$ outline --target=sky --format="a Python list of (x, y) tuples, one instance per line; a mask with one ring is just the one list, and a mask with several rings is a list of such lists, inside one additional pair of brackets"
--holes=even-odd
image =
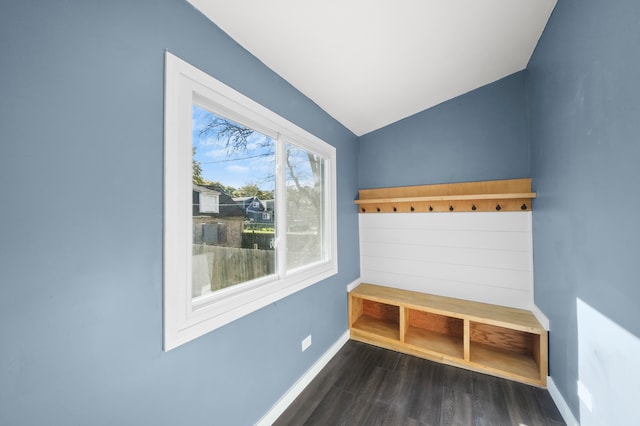
[[(226, 187), (230, 186), (237, 189), (246, 185), (256, 185), (261, 191), (273, 191), (275, 187), (275, 156), (276, 140), (255, 131), (248, 139), (247, 149), (235, 150), (226, 149), (227, 139), (216, 132), (212, 131), (202, 134), (202, 129), (216, 117), (213, 113), (193, 104), (192, 111), (192, 146), (196, 148), (196, 153), (194, 159), (200, 163), (204, 180), (219, 182)], [(288, 187), (294, 185), (293, 175), (303, 185), (313, 187), (319, 176), (313, 176), (307, 152), (291, 143), (283, 144), (287, 152), (287, 165), (285, 183)]]
[[(221, 183), (225, 186), (230, 186), (237, 188), (250, 184), (256, 184), (261, 190), (268, 191), (275, 189), (273, 179), (275, 163), (275, 142), (266, 136), (256, 132), (249, 138), (249, 143), (246, 151), (226, 152), (226, 140), (219, 140), (216, 132), (210, 132), (206, 134), (201, 134), (201, 129), (215, 117), (213, 113), (194, 105), (192, 111), (192, 143), (196, 150), (195, 160), (200, 163), (202, 170), (202, 177), (207, 180)], [(266, 142), (270, 145), (266, 148), (262, 146)]]

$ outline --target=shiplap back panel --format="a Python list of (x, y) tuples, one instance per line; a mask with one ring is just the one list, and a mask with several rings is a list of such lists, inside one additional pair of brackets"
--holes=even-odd
[(361, 263), (361, 277), (363, 282), (416, 291), (506, 306), (529, 309), (533, 304), (532, 246), (531, 212), (472, 212), (468, 213), (379, 213), (359, 215)]

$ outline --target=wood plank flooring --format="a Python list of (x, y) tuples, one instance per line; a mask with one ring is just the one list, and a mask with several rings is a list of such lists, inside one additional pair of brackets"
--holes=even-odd
[(389, 425), (393, 426), (436, 425), (484, 425), (488, 426), (511, 425), (521, 426), (566, 425), (547, 390), (526, 385), (429, 361), (354, 341), (349, 341), (279, 418), (274, 425)]

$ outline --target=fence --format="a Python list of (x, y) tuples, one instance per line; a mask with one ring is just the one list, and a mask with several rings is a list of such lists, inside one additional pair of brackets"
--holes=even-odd
[(193, 296), (201, 295), (202, 287), (206, 287), (207, 277), (210, 284), (210, 290), (214, 291), (275, 273), (275, 252), (271, 250), (260, 250), (201, 245), (193, 245), (194, 268), (193, 275)]
[(264, 250), (274, 250), (274, 244), (275, 234), (272, 232), (249, 232), (245, 231), (242, 235), (242, 247), (247, 248), (258, 248)]

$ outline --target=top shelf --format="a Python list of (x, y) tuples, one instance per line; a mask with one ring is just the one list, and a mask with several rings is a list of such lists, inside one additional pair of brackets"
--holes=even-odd
[(531, 210), (531, 200), (536, 198), (536, 193), (531, 191), (531, 178), (460, 183), (369, 189), (363, 189), (359, 191), (359, 199), (353, 202), (358, 205), (360, 213), (391, 212), (439, 212), (472, 211), (524, 211)]
[(459, 318), (536, 334), (545, 333), (545, 329), (530, 311), (514, 308), (466, 300), (411, 291), (371, 284), (362, 283), (349, 293), (353, 296), (381, 303), (392, 303), (402, 307), (423, 310), (450, 317)]

